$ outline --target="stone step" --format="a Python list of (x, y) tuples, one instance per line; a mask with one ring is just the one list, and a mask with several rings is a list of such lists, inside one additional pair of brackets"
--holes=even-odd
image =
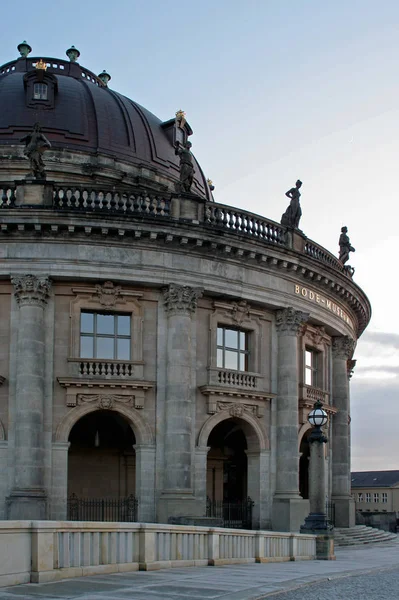
[(375, 528), (362, 525), (351, 528), (338, 528), (334, 530), (334, 541), (336, 546), (341, 546), (360, 545), (376, 543), (393, 542), (399, 542), (399, 538), (396, 534)]

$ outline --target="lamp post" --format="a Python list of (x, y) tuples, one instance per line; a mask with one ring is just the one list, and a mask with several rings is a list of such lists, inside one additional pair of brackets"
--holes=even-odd
[(308, 421), (313, 427), (309, 437), (310, 449), (309, 482), (309, 490), (310, 512), (301, 528), (301, 533), (311, 533), (317, 535), (316, 544), (316, 558), (320, 559), (331, 560), (335, 559), (334, 552), (333, 537), (327, 521), (325, 499), (325, 482), (326, 478), (325, 469), (324, 444), (328, 441), (321, 428), (326, 424), (328, 419), (327, 414), (323, 409), (321, 401), (316, 401), (313, 409), (308, 416)]

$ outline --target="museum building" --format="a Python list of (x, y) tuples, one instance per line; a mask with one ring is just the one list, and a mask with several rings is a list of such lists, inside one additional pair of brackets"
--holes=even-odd
[(327, 474), (326, 498), (334, 504), (336, 526), (353, 526), (355, 511), (350, 489), (350, 413), (349, 382), (356, 342), (370, 320), (370, 302), (353, 280), (353, 271), (296, 227), (213, 201), (213, 187), (191, 153), (189, 139), (193, 133), (183, 111), (165, 121), (109, 87), (111, 77), (105, 71), (97, 76), (79, 64), (79, 51), (73, 47), (67, 51), (68, 60), (32, 56), (26, 41), (18, 46), (20, 57), (0, 67), (0, 463), (0, 519), (105, 520), (119, 511), (112, 519), (167, 523), (218, 516), (224, 519), (227, 506), (235, 515), (229, 525), (297, 532), (308, 513), (309, 412), (319, 399), (328, 413), (325, 459)]

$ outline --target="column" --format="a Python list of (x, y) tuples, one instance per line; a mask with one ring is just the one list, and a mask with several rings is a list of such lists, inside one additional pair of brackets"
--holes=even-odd
[(134, 446), (136, 457), (136, 495), (138, 502), (138, 521), (146, 523), (155, 523), (155, 445), (137, 445)]
[(70, 442), (54, 442), (52, 445), (52, 480), (51, 484), (52, 488), (51, 501), (51, 508), (49, 512), (49, 518), (53, 520), (67, 520), (67, 505), (68, 483), (68, 453), (70, 445)]
[(333, 416), (332, 427), (332, 501), (335, 505), (335, 526), (340, 527), (351, 527), (355, 525), (355, 504), (351, 496), (350, 481), (350, 446), (349, 423), (349, 386), (347, 366), (347, 361), (352, 357), (355, 343), (353, 339), (348, 336), (338, 336), (333, 338), (332, 351), (333, 362), (332, 367), (332, 403), (338, 412)]
[(278, 336), (277, 388), (277, 415), (276, 490), (273, 502), (272, 521), (273, 529), (279, 531), (298, 531), (308, 512), (308, 502), (303, 500), (299, 494), (299, 462), (298, 439), (298, 387), (299, 383), (298, 370), (298, 337), (302, 331), (302, 327), (310, 315), (290, 307), (276, 312), (276, 325)]
[(8, 500), (9, 501), (9, 519), (45, 519), (47, 498), (44, 486), (44, 450), (43, 427), (44, 401), (45, 350), (44, 337), (44, 313), (51, 287), (51, 282), (46, 276), (18, 275), (11, 278), (16, 300), (19, 306), (16, 383), (15, 414), (14, 487)]
[(196, 349), (192, 339), (192, 318), (195, 312), (198, 299), (203, 292), (199, 289), (172, 284), (164, 290), (164, 306), (167, 316), (167, 342), (165, 403), (164, 442), (164, 488), (160, 501), (159, 518), (166, 523), (170, 517), (196, 515), (199, 509), (193, 494), (193, 466), (192, 461), (194, 442), (193, 418), (195, 406), (195, 387), (192, 382), (195, 371), (195, 363)]

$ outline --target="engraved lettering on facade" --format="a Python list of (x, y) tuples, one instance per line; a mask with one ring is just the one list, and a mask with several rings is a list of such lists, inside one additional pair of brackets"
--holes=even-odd
[(349, 325), (353, 328), (354, 327), (351, 319), (347, 313), (338, 305), (319, 294), (303, 286), (295, 284), (295, 294), (303, 297), (309, 300), (317, 303), (323, 306), (335, 314), (342, 319)]

